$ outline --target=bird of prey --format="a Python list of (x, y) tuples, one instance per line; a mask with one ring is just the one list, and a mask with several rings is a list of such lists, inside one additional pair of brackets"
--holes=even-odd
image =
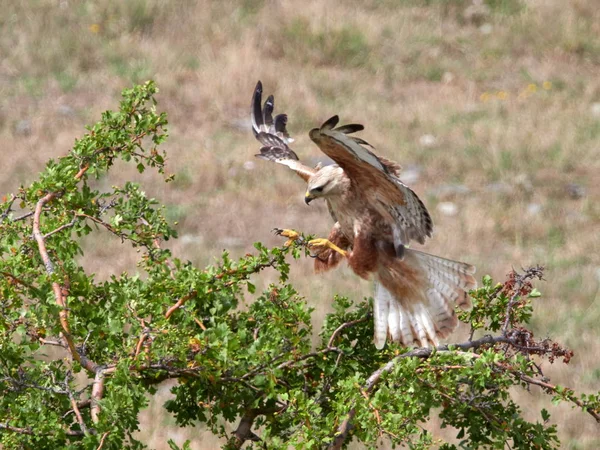
[[(338, 116), (331, 117), (321, 127), (310, 130), (310, 139), (337, 164), (312, 168), (301, 163), (297, 155), (289, 146), (292, 141), (286, 129), (287, 118), (285, 114), (274, 115), (274, 97), (270, 95), (262, 105), (262, 84), (259, 80), (253, 95), (251, 107), (252, 126), (255, 137), (263, 145), (257, 157), (287, 166), (308, 183), (304, 199), (307, 204), (316, 199), (324, 199), (335, 222), (327, 239), (315, 239), (308, 244), (319, 251), (315, 260), (315, 271), (320, 272), (334, 268), (345, 258), (353, 271), (363, 279), (375, 278), (374, 308), (374, 342), (377, 349), (383, 348), (387, 339), (408, 346), (437, 346), (440, 338), (446, 338), (458, 325), (454, 304), (464, 308), (470, 307), (468, 291), (476, 287), (475, 268), (471, 265), (443, 258), (408, 248), (408, 244), (413, 240), (421, 244), (432, 235), (433, 225), (428, 211), (416, 194), (399, 179), (401, 167), (396, 163), (376, 155), (367, 148), (368, 142), (350, 135), (365, 128), (360, 124), (350, 124), (337, 127), (339, 121)], [(293, 239), (299, 235), (291, 230), (283, 230), (282, 234)]]

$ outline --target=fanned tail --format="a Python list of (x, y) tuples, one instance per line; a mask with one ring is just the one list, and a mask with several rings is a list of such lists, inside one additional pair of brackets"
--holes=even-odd
[(471, 306), (468, 291), (475, 288), (477, 284), (474, 277), (475, 269), (472, 265), (435, 256), (406, 248), (403, 260), (393, 259), (380, 268), (376, 285), (374, 303), (375, 328), (374, 337), (375, 346), (379, 349), (383, 348), (388, 337), (392, 341), (407, 346), (417, 346), (424, 347), (437, 346), (440, 338), (445, 338), (459, 325), (454, 308), (456, 304), (465, 309)]

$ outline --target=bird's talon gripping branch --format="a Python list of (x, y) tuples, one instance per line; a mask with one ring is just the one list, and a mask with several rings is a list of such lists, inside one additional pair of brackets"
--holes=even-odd
[(308, 247), (311, 249), (320, 249), (324, 250), (324, 249), (328, 248), (337, 252), (344, 257), (348, 256), (347, 255), (347, 251), (343, 250), (337, 246), (327, 239), (321, 238), (317, 238), (319, 239), (314, 239), (308, 242)]
[(283, 229), (275, 228), (273, 231), (276, 235), (286, 237), (289, 239), (284, 243), (284, 246), (288, 247), (295, 241), (299, 240), (302, 236), (297, 232), (293, 230), (287, 229)]

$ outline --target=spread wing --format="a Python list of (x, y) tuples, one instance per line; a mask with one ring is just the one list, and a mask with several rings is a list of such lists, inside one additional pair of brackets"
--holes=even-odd
[(431, 218), (425, 206), (415, 193), (398, 179), (400, 166), (378, 156), (363, 146), (368, 143), (359, 138), (348, 136), (348, 133), (364, 129), (361, 125), (347, 125), (335, 128), (339, 120), (338, 116), (334, 116), (324, 123), (321, 127), (311, 130), (310, 137), (326, 155), (333, 159), (343, 169), (354, 185), (360, 189), (368, 199), (370, 204), (385, 218), (387, 218), (393, 231), (394, 243), (397, 253), (401, 255), (402, 247), (413, 240), (423, 244), (426, 238), (432, 236), (433, 226)]
[(262, 106), (262, 84), (259, 80), (256, 87), (252, 98), (251, 111), (252, 129), (256, 138), (263, 146), (260, 150), (260, 154), (254, 155), (259, 158), (272, 161), (287, 166), (298, 174), (303, 180), (307, 181), (315, 172), (315, 170), (301, 163), (297, 155), (287, 144), (293, 142), (286, 129), (287, 119), (287, 114), (279, 114), (273, 117), (274, 105), (274, 98), (271, 94)]

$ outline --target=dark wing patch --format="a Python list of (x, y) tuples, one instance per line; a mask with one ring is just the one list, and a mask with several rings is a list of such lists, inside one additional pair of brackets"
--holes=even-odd
[(263, 145), (256, 157), (285, 165), (296, 172), (300, 177), (306, 181), (315, 173), (315, 170), (302, 164), (296, 154), (287, 144), (293, 142), (286, 130), (287, 119), (287, 115), (283, 114), (278, 114), (273, 119), (274, 103), (274, 96), (270, 95), (262, 106), (262, 96), (263, 90), (262, 83), (259, 81), (256, 86), (252, 99), (251, 110), (251, 119), (253, 132), (257, 140)]
[(256, 86), (252, 99), (251, 110), (251, 119), (253, 131), (256, 137), (261, 133), (265, 133), (277, 136), (286, 144), (293, 142), (286, 129), (287, 119), (287, 114), (277, 114), (273, 120), (274, 102), (274, 96), (270, 95), (262, 106), (262, 96), (263, 90), (262, 83), (259, 81)]
[(260, 154), (256, 154), (255, 156), (262, 159), (268, 160), (279, 163), (284, 160), (288, 160), (299, 161), (298, 157), (294, 151), (288, 148), (285, 148), (269, 146), (267, 147), (262, 147), (260, 150)]
[(264, 124), (268, 127), (272, 126), (273, 124), (273, 120), (272, 113), (274, 109), (274, 96), (270, 95), (267, 99), (264, 105), (262, 114), (263, 116)]

